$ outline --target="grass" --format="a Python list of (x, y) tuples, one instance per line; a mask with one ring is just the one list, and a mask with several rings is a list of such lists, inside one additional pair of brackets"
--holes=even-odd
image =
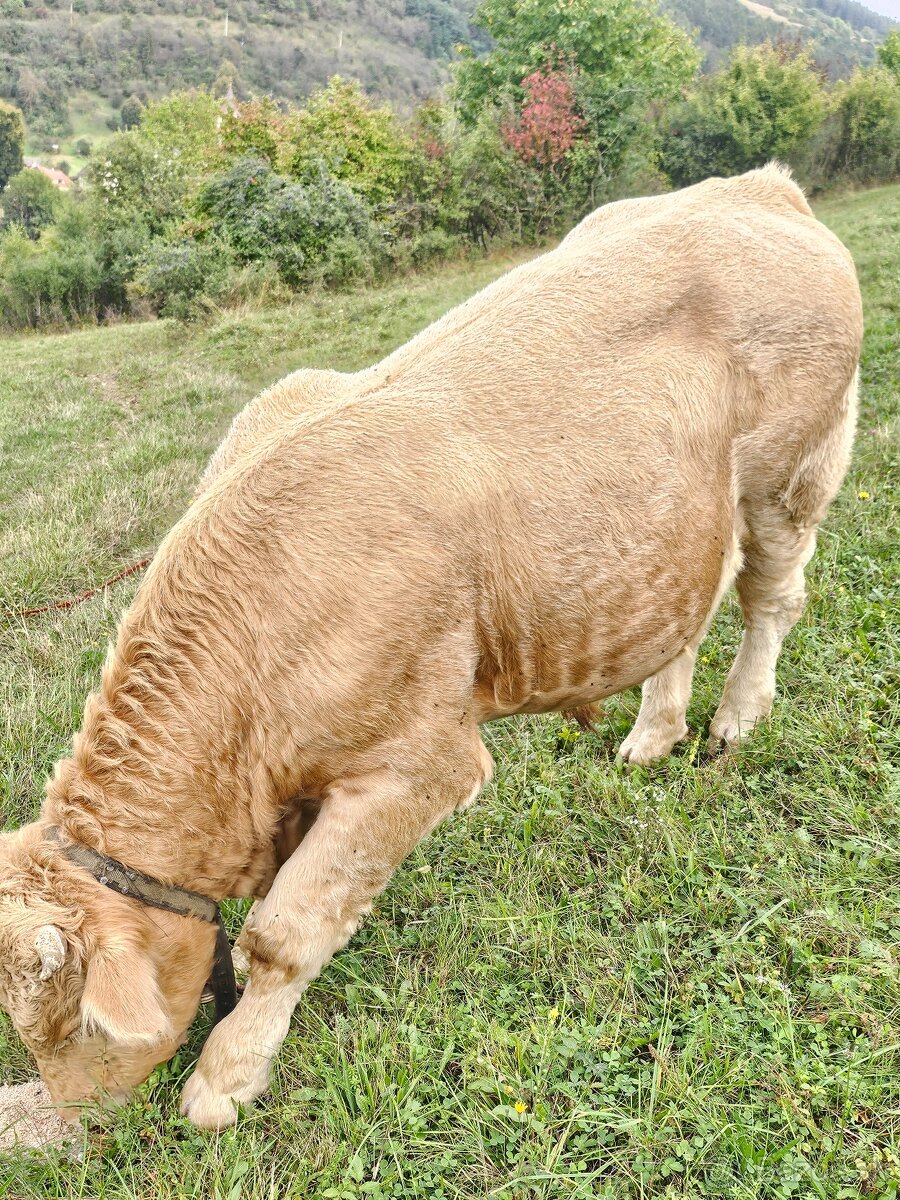
[[(697, 736), (657, 769), (621, 773), (614, 752), (638, 710), (636, 692), (613, 700), (598, 731), (584, 735), (556, 716), (511, 720), (485, 729), (498, 771), (482, 801), (436, 833), (401, 870), (360, 932), (313, 986), (299, 1007), (268, 1098), (223, 1135), (200, 1134), (178, 1116), (179, 1084), (200, 1047), (205, 1026), (198, 1020), (190, 1048), (154, 1075), (132, 1105), (103, 1130), (85, 1133), (81, 1160), (13, 1158), (0, 1165), (0, 1192), (14, 1197), (435, 1198), (825, 1197), (896, 1197), (900, 1188), (900, 1088), (897, 689), (898, 644), (898, 319), (900, 315), (900, 187), (830, 200), (819, 211), (856, 254), (868, 308), (861, 427), (853, 469), (827, 520), (810, 574), (810, 605), (780, 659), (780, 696), (771, 720), (734, 759), (706, 760), (704, 732), (741, 632), (734, 603), (727, 604), (703, 650), (689, 718)], [(507, 265), (483, 262), (371, 291), (322, 297), (275, 312), (227, 314), (204, 328), (154, 323), (0, 342), (0, 612), (79, 591), (153, 546), (186, 502), (201, 465), (231, 416), (260, 385), (303, 363), (350, 369), (372, 361)], [(33, 817), (48, 768), (66, 748), (119, 613), (136, 585), (131, 580), (66, 614), (0, 621), (0, 793), (7, 825)], [(0, 1032), (0, 1076), (24, 1079), (32, 1067), (7, 1025)]]

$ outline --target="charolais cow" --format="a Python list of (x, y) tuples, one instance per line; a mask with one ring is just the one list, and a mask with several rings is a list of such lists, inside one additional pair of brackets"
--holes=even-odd
[(676, 194), (610, 204), (587, 217), (557, 248), (511, 271), (373, 368), (354, 375), (300, 371), (250, 405), (211, 464), (197, 500), (165, 539), (122, 622), (69, 757), (57, 764), (39, 819), (0, 841), (0, 997), (58, 1103), (78, 1105), (98, 1093), (124, 1095), (182, 1042), (222, 944), (214, 903), (229, 895), (258, 897), (241, 938), (252, 969), (238, 1006), (215, 1025), (183, 1094), (183, 1111), (200, 1126), (221, 1127), (264, 1089), (295, 1004), (417, 842), (476, 796), (493, 769), (478, 726), (502, 716), (584, 706), (643, 682), (641, 710), (620, 754), (636, 764), (666, 755), (683, 736), (695, 655), (726, 588), (736, 582), (746, 631), (709, 731), (712, 746), (735, 746), (772, 707), (778, 649), (804, 606), (804, 574), (819, 524), (846, 471), (853, 438), (862, 317), (855, 272), (848, 252), (815, 218), (788, 173), (773, 165), (731, 180), (710, 180)]

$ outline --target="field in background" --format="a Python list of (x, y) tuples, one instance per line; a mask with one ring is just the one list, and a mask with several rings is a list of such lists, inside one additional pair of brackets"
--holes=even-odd
[[(0, 1194), (23, 1196), (422, 1198), (828, 1197), (896, 1197), (900, 1188), (900, 938), (897, 690), (900, 553), (898, 542), (900, 187), (832, 199), (818, 211), (855, 252), (867, 304), (861, 428), (853, 469), (826, 523), (810, 574), (810, 605), (780, 659), (780, 695), (771, 721), (735, 759), (705, 759), (705, 731), (741, 632), (735, 603), (727, 603), (702, 651), (689, 720), (696, 736), (658, 769), (621, 773), (613, 757), (639, 706), (636, 692), (612, 700), (597, 732), (584, 735), (558, 717), (515, 719), (485, 729), (498, 772), (480, 803), (439, 830), (405, 865), (351, 944), (326, 970), (300, 1004), (268, 1098), (224, 1135), (202, 1135), (178, 1117), (179, 1078), (190, 1069), (206, 1026), (199, 1020), (191, 1046), (153, 1077), (130, 1108), (86, 1140), (82, 1162), (8, 1160), (0, 1165)], [(204, 327), (161, 322), (0, 341), (0, 797), (6, 825), (34, 816), (47, 770), (66, 748), (134, 580), (68, 613), (24, 621), (3, 613), (82, 590), (153, 547), (184, 507), (204, 460), (233, 413), (262, 385), (303, 364), (354, 369), (376, 359), (510, 264), (496, 259), (371, 290), (315, 297), (278, 311), (231, 313)], [(0, 1026), (0, 1079), (25, 1079), (33, 1070), (11, 1029)]]

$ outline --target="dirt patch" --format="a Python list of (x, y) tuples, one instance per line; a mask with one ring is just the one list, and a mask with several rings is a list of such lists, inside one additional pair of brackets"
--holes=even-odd
[(792, 21), (765, 4), (759, 3), (754, 0), (740, 0), (740, 3), (749, 10), (760, 16), (771, 20), (798, 28), (802, 27), (800, 23)]
[(35, 1080), (24, 1084), (14, 1085), (0, 1085), (0, 1151), (9, 1151), (18, 1148), (40, 1149), (61, 1146), (76, 1135), (78, 1127), (62, 1120), (57, 1110), (53, 1106), (50, 1096), (41, 1080)]

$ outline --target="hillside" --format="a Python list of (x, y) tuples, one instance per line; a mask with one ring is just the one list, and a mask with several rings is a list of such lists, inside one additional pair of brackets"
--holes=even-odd
[(237, 68), (236, 90), (299, 100), (335, 73), (360, 79), (370, 93), (403, 104), (430, 94), (447, 77), (447, 64), (454, 44), (479, 38), (466, 19), (471, 0), (240, 0), (227, 6), (210, 0), (53, 0), (42, 3), (5, 0), (0, 5), (0, 95), (18, 104), (25, 112), (33, 149), (48, 149), (57, 142), (65, 152), (72, 137), (104, 135), (123, 98), (135, 93), (144, 100), (184, 87), (213, 84), (225, 59)]
[[(227, 4), (203, 0), (0, 0), (0, 97), (11, 99), (26, 112), (30, 152), (65, 157), (73, 168), (83, 164), (75, 145), (83, 136), (94, 141), (108, 135), (123, 99), (133, 93), (146, 100), (183, 87), (214, 84), (226, 60), (236, 68), (235, 88), (238, 94), (259, 93), (297, 102), (335, 73), (360, 79), (368, 92), (404, 107), (435, 90), (447, 77), (454, 46), (463, 41), (485, 46), (484, 37), (468, 20), (477, 0), (233, 0)], [(855, 63), (872, 61), (875, 47), (894, 23), (850, 0), (663, 0), (664, 5), (687, 29), (696, 30), (709, 69), (718, 65), (734, 43), (780, 38), (810, 42), (819, 65), (833, 77), (847, 75)]]
[(897, 23), (852, 0), (734, 0), (663, 0), (663, 6), (686, 28), (697, 31), (697, 39), (705, 54), (705, 68), (714, 69), (724, 60), (730, 47), (741, 42), (752, 44), (771, 39), (809, 43), (818, 65), (834, 79), (846, 77), (857, 63), (865, 65), (873, 61), (876, 47)]

